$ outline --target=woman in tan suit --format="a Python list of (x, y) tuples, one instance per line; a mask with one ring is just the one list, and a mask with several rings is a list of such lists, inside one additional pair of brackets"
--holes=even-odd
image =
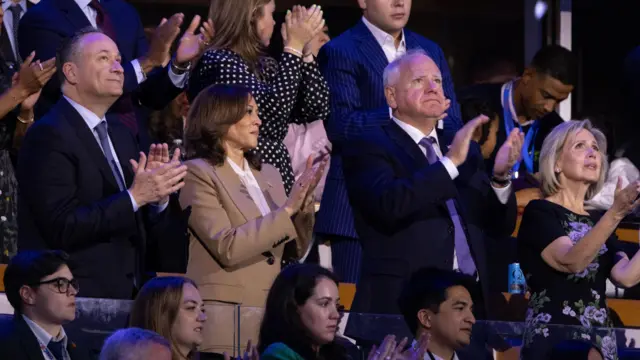
[(205, 326), (202, 351), (220, 353), (224, 351), (233, 353), (238, 347), (236, 330), (240, 319), (241, 343), (250, 338), (256, 339), (261, 315), (246, 309), (239, 314), (239, 307), (263, 307), (270, 286), (280, 270), (280, 262), (285, 242), (296, 241), (298, 257), (303, 257), (310, 248), (314, 221), (313, 193), (326, 164), (326, 156), (314, 166), (310, 160), (306, 171), (295, 184), (288, 199), (279, 172), (273, 166), (261, 163), (259, 158), (248, 151), (257, 147), (259, 130), (261, 124), (256, 103), (248, 89), (236, 86), (219, 84), (208, 87), (197, 96), (190, 109), (185, 137), (188, 172), (179, 199), (184, 208), (191, 206), (190, 227), (190, 254), (187, 275), (197, 283), (204, 300), (209, 319)]

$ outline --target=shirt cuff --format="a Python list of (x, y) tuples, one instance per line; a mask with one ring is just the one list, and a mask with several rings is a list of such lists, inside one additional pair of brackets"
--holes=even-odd
[(139, 207), (133, 196), (129, 190), (127, 190), (127, 192), (130, 198), (132, 205), (134, 213), (135, 212), (137, 212), (139, 208)]
[(184, 73), (179, 75), (174, 72), (171, 66), (169, 66), (169, 69), (168, 74), (171, 81), (173, 85), (180, 89), (182, 89), (185, 87), (187, 79), (187, 72)]
[(159, 205), (155, 204), (151, 204), (151, 212), (154, 214), (159, 214), (166, 210), (167, 206), (168, 208), (169, 201), (168, 201), (163, 204)]
[(135, 72), (138, 84), (140, 84), (146, 80), (146, 75), (145, 75), (139, 62), (137, 59), (131, 60), (131, 64)]
[(445, 156), (440, 159), (440, 161), (444, 166), (450, 176), (452, 180), (458, 177), (459, 173), (458, 169), (457, 168), (450, 159)]
[(508, 202), (512, 187), (510, 182), (506, 187), (501, 188), (495, 187), (492, 184), (492, 187), (497, 197), (501, 204), (505, 204)]

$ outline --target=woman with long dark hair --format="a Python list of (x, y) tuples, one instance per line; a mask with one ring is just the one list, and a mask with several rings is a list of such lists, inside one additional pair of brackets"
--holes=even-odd
[(309, 264), (296, 264), (285, 268), (275, 280), (268, 294), (265, 311), (261, 326), (258, 347), (262, 359), (324, 359), (339, 360), (348, 358), (345, 348), (335, 342), (340, 318), (339, 307), (338, 281), (334, 274), (330, 271), (317, 265)]

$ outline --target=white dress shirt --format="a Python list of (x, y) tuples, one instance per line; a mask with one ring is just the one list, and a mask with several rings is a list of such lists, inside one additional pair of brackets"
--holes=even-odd
[(271, 212), (271, 210), (259, 185), (253, 174), (251, 169), (246, 159), (243, 158), (242, 168), (227, 157), (227, 161), (238, 176), (247, 189), (248, 193), (263, 216), (265, 216)]
[[(60, 333), (55, 337), (50, 334), (45, 330), (33, 321), (26, 316), (22, 315), (23, 318), (37, 339), (41, 347), (41, 351), (44, 359), (48, 359), (49, 356), (46, 350), (46, 346), (48, 346), (49, 342), (52, 340), (56, 342), (62, 341), (64, 350), (63, 351), (64, 360), (70, 359), (67, 348), (68, 343), (68, 339), (65, 332), (63, 327), (61, 327)], [(45, 348), (42, 348), (43, 345)]]
[(373, 35), (376, 40), (381, 47), (389, 63), (401, 56), (407, 52), (404, 31), (402, 31), (401, 35), (401, 39), (399, 44), (396, 48), (394, 37), (374, 25), (370, 22), (364, 17), (361, 18), (363, 22)]
[[(105, 117), (100, 118), (94, 113), (88, 109), (65, 96), (64, 97), (74, 108), (78, 112), (92, 132), (98, 145), (104, 153), (96, 128), (102, 121), (106, 121)], [(139, 206), (129, 190), (126, 190), (130, 198), (134, 212), (138, 212)], [(168, 205), (168, 201), (160, 206), (154, 206), (156, 214), (157, 213), (164, 211)], [(109, 136), (108, 138), (109, 146), (113, 155), (117, 158), (117, 153)], [(117, 167), (122, 179), (125, 179), (121, 165), (119, 161), (115, 161)]]
[[(77, 4), (86, 16), (90, 23), (93, 27), (97, 28), (97, 12), (93, 8), (89, 6), (91, 0), (75, 0)], [(172, 68), (170, 68), (168, 74), (170, 79), (174, 85), (178, 88), (184, 88), (187, 80), (187, 73), (179, 75), (174, 72)], [(135, 71), (138, 83), (139, 84), (146, 80), (146, 76), (142, 69), (138, 60), (134, 58), (131, 63)]]
[[(428, 136), (432, 137), (436, 140), (432, 145), (432, 147), (440, 161), (446, 169), (452, 180), (453, 180), (460, 174), (457, 168), (449, 158), (443, 155), (439, 146), (439, 142), (436, 128), (434, 128)], [(419, 143), (425, 136), (423, 132), (411, 125), (404, 122), (392, 116), (393, 121), (405, 131), (420, 148), (426, 158), (426, 148), (419, 144)], [(511, 184), (510, 184), (503, 188), (492, 187), (498, 199), (502, 204), (506, 204), (509, 198), (511, 191)], [(453, 270), (458, 270), (459, 266), (457, 260), (456, 252), (454, 246), (453, 265)]]
[[(5, 0), (2, 4), (2, 8), (4, 12), (3, 20), (4, 24), (4, 31), (6, 31), (7, 36), (9, 39), (14, 56), (17, 57), (17, 53), (18, 49), (16, 47), (13, 31), (13, 12), (9, 8), (13, 6), (14, 2), (11, 0)], [(22, 0), (17, 3), (22, 9), (20, 16), (21, 19), (27, 11), (27, 0)]]

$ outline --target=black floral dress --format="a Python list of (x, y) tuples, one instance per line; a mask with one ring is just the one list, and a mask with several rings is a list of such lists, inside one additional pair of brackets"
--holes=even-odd
[(283, 142), (288, 130), (290, 119), (305, 119), (314, 120), (327, 118), (329, 111), (329, 90), (316, 62), (305, 63), (300, 57), (284, 52), (279, 62), (269, 57), (261, 58), (257, 71), (252, 71), (246, 62), (236, 53), (227, 49), (218, 49), (205, 52), (190, 76), (187, 93), (189, 100), (193, 101), (200, 91), (213, 84), (235, 84), (245, 86), (250, 89), (259, 109), (259, 116), (263, 123), (261, 127), (256, 152), (260, 154), (263, 162), (271, 164), (278, 169), (282, 177), (286, 192), (289, 193), (295, 180), (288, 151)]
[[(568, 236), (574, 244), (581, 240), (592, 228), (598, 220), (594, 217), (574, 213), (559, 205), (545, 200), (533, 200), (525, 209), (518, 237), (518, 257), (531, 294), (527, 315), (521, 359), (545, 359), (549, 350), (556, 344), (565, 340), (576, 339), (589, 342), (600, 348), (606, 360), (618, 359), (615, 334), (613, 330), (605, 297), (606, 281), (616, 261), (616, 238), (613, 234), (602, 247), (592, 263), (583, 272), (572, 274), (559, 272), (548, 265), (541, 257), (541, 252), (552, 242), (559, 237)], [(553, 325), (571, 325), (565, 327)]]
[[(18, 227), (17, 220), (18, 190), (18, 186), (12, 161), (11, 156), (13, 149), (13, 140), (16, 127), (16, 115), (15, 111), (0, 119), (0, 236), (1, 240), (0, 247), (0, 263), (8, 263), (9, 259), (15, 255), (17, 251)], [(0, 59), (0, 93), (3, 93), (11, 87), (11, 81), (14, 71), (5, 64), (4, 60)]]

